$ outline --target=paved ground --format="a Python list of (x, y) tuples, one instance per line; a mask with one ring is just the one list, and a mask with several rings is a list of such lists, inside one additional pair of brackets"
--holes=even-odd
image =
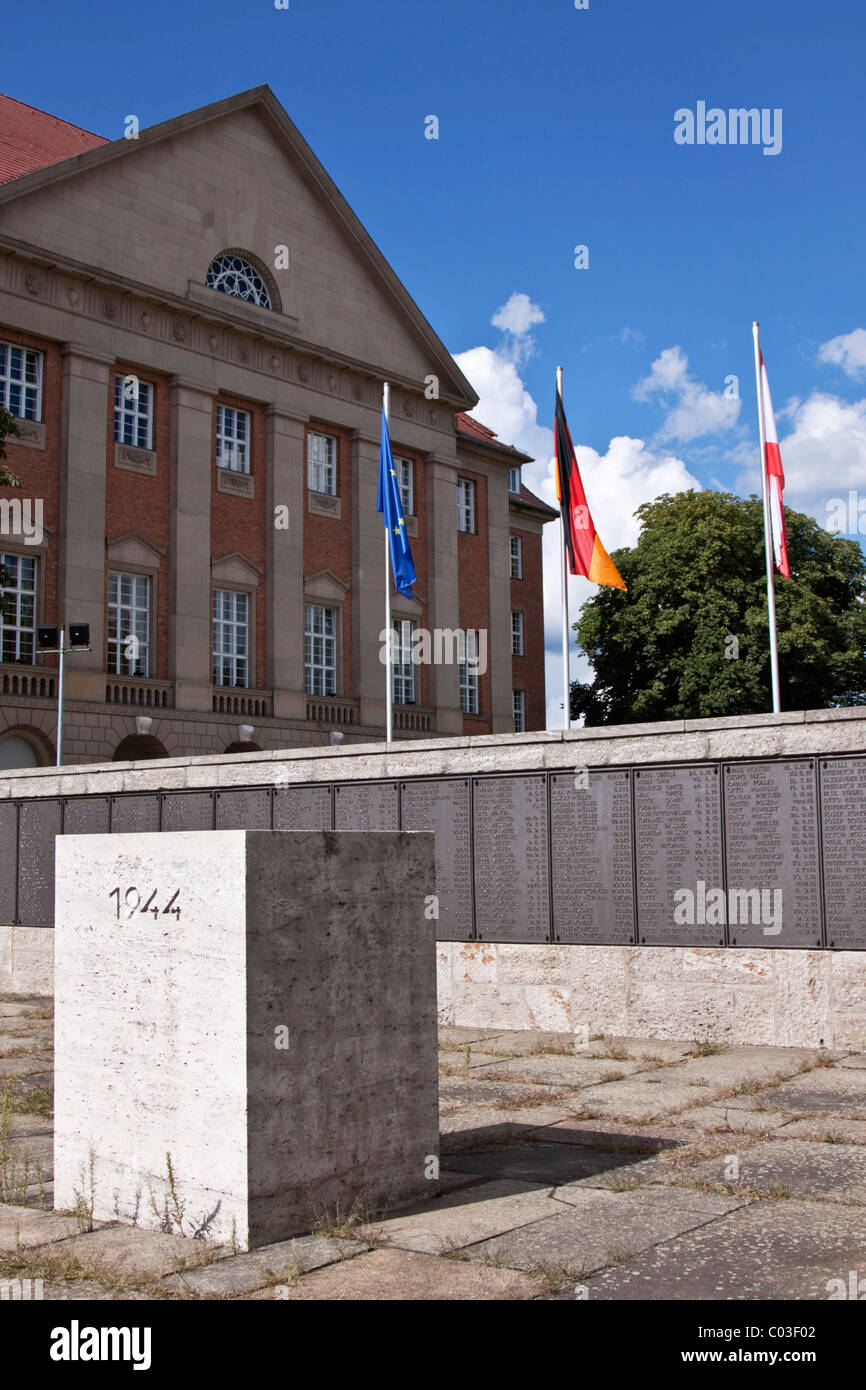
[(117, 1225), (88, 1228), (87, 1217), (52, 1212), (52, 1024), (48, 1000), (0, 998), (0, 1281), (42, 1278), (45, 1299), (590, 1299), (825, 1300), (866, 1280), (866, 1055), (765, 1047), (716, 1048), (711, 1038), (694, 1044), (602, 1037), (577, 1050), (573, 1036), (448, 1028), (441, 1030), (442, 1195), (421, 1205), (383, 1215), (369, 1226), (351, 1222), (245, 1255), (175, 1236)]

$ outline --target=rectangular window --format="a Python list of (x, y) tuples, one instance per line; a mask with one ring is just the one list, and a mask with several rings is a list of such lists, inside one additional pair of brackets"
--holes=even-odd
[(524, 656), (523, 623), (523, 612), (512, 611), (511, 616), (512, 642), (512, 655), (519, 656)]
[(250, 437), (250, 417), (247, 412), (226, 406), (217, 405), (217, 449), (216, 458), (217, 466), (246, 474), (250, 473), (249, 441)]
[(213, 590), (213, 685), (247, 687), (249, 679), (249, 598), (246, 593), (230, 590)]
[(522, 690), (513, 690), (513, 711), (515, 732), (525, 732), (525, 692)]
[(415, 688), (414, 679), (415, 667), (412, 661), (412, 646), (415, 624), (410, 620), (396, 619), (391, 623), (395, 634), (392, 645), (392, 666), (393, 700), (395, 704), (407, 705), (415, 703)]
[(108, 608), (107, 671), (112, 674), (146, 677), (150, 675), (149, 662), (150, 613), (151, 579), (147, 576), (117, 572), (109, 574), (108, 595)]
[(517, 536), (510, 536), (510, 577), (513, 579), (522, 579), (522, 538)]
[(520, 467), (513, 467), (509, 469), (509, 492), (519, 495), (521, 486), (521, 471)]
[(5, 601), (0, 613), (0, 660), (6, 663), (35, 664), (35, 650), (37, 562), (35, 558), (14, 553), (0, 553), (0, 569), (6, 570), (7, 584), (2, 591)]
[(414, 516), (414, 496), (413, 461), (405, 458), (395, 457), (395, 465), (400, 493), (402, 511), (404, 516)]
[(466, 714), (477, 714), (479, 710), (478, 665), (477, 633), (473, 630), (466, 632), (460, 630), (458, 641), (458, 662), (461, 711)]
[(0, 404), (6, 407), (15, 418), (36, 421), (41, 420), (42, 371), (42, 353), (7, 343), (0, 343)]
[(335, 696), (337, 692), (337, 610), (309, 604), (305, 606), (305, 674), (307, 695)]
[(307, 486), (310, 491), (336, 495), (336, 467), (337, 441), (335, 437), (310, 432), (308, 436), (307, 448), (308, 470), (308, 479)]
[(458, 478), (457, 483), (458, 517), (458, 529), (465, 532), (474, 533), (475, 529), (475, 485), (473, 481)]
[(152, 423), (153, 387), (131, 375), (124, 376), (117, 374), (114, 379), (114, 442), (149, 450), (152, 446)]

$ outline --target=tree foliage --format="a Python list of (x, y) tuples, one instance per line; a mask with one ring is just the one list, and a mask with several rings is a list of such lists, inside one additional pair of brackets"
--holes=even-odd
[[(571, 686), (571, 717), (584, 713), (586, 725), (756, 713), (772, 709), (762, 502), (756, 496), (744, 500), (725, 492), (692, 491), (660, 497), (636, 510), (642, 526), (636, 547), (617, 550), (612, 557), (627, 585), (627, 593), (604, 587), (584, 605), (576, 627), (578, 644), (594, 668), (595, 680)], [(783, 710), (866, 703), (866, 562), (857, 542), (829, 534), (811, 517), (785, 508), (791, 579), (775, 575), (781, 704)]]

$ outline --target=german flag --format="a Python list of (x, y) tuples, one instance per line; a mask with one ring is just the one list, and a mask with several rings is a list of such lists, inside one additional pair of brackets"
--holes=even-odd
[(583, 575), (598, 584), (626, 590), (624, 582), (597, 535), (587, 503), (575, 456), (574, 449), (564, 411), (561, 393), (557, 385), (555, 419), (556, 486), (568, 551), (570, 572), (575, 575)]

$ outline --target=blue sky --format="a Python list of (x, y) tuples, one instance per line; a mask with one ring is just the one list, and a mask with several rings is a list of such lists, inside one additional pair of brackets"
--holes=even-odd
[[(266, 2), (151, 3), (136, 10), (94, 0), (85, 8), (48, 1), (39, 7), (40, 43), (33, 43), (33, 11), (13, 6), (4, 18), (4, 50), (15, 55), (0, 84), (8, 94), (115, 139), (132, 112), (144, 127), (262, 82), (269, 84), (481, 395), (477, 416), (539, 458), (526, 479), (548, 498), (554, 367), (564, 365), (566, 407), (597, 528), (609, 549), (634, 540), (633, 508), (659, 492), (692, 485), (758, 490), (751, 321), (759, 318), (788, 482), (786, 501), (826, 521), (828, 500), (858, 489), (866, 507), (866, 312), (863, 301), (864, 158), (862, 0), (728, 0), (724, 5), (678, 0), (591, 0), (584, 11), (569, 0), (357, 4), (347, 0), (291, 0), (287, 11)], [(782, 109), (781, 151), (765, 155), (760, 145), (674, 143), (674, 112), (706, 107)], [(558, 574), (552, 525), (548, 545), (549, 691), (557, 691)], [(439, 117), (439, 140), (424, 139), (425, 116)], [(588, 246), (589, 269), (574, 269), (576, 245)], [(739, 378), (740, 401), (723, 396), (728, 376)], [(573, 580), (573, 610), (592, 588)], [(506, 305), (501, 321), (523, 331), (505, 333), (490, 321)]]

